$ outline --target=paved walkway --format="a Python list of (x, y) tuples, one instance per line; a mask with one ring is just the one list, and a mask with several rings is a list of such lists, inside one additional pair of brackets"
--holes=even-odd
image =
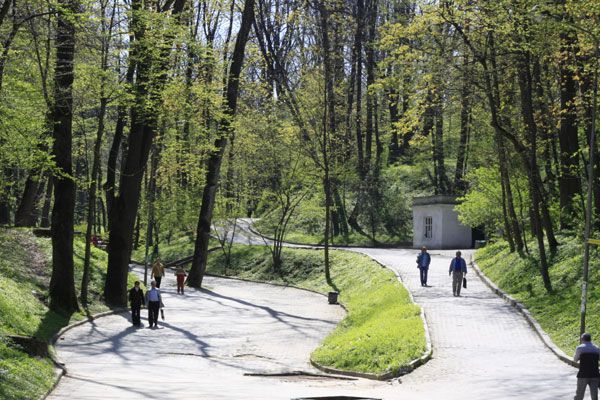
[(409, 375), (390, 382), (359, 380), (346, 381), (308, 377), (246, 377), (245, 373), (273, 373), (299, 370), (315, 372), (308, 363), (308, 355), (344, 315), (339, 307), (327, 305), (324, 297), (304, 291), (225, 279), (207, 278), (205, 291), (188, 290), (185, 296), (176, 295), (171, 276), (163, 285), (166, 319), (157, 330), (131, 328), (126, 316), (119, 315), (102, 318), (69, 331), (57, 343), (58, 356), (66, 363), (69, 372), (49, 399), (286, 399), (314, 396), (358, 396), (388, 399), (431, 400), (474, 399), (572, 399), (575, 387), (574, 369), (561, 362), (545, 348), (520, 315), (496, 296), (473, 274), (469, 274), (469, 286), (460, 299), (452, 297), (448, 273), (449, 253), (433, 253), (428, 289), (420, 286), (415, 262), (416, 252), (405, 250), (355, 249), (369, 255), (398, 272), (418, 303), (426, 311), (434, 347), (433, 359)]
[(365, 253), (399, 273), (405, 285), (413, 294), (415, 300), (425, 311), (433, 343), (433, 358), (427, 364), (402, 378), (402, 388), (413, 394), (410, 398), (453, 399), (568, 399), (574, 395), (576, 382), (574, 369), (559, 360), (546, 348), (521, 315), (487, 288), (472, 270), (467, 274), (468, 288), (462, 290), (460, 299), (452, 296), (451, 279), (447, 274), (453, 252), (431, 251), (432, 257), (428, 281), (429, 287), (421, 288), (415, 261), (417, 252), (405, 250), (362, 249), (358, 251)]

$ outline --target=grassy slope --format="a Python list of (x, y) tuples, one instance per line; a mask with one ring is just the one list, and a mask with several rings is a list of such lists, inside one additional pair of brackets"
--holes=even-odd
[[(51, 266), (50, 262), (51, 250), (50, 240), (33, 237), (29, 231), (0, 229), (0, 399), (35, 399), (47, 392), (54, 382), (53, 366), (50, 360), (32, 358), (8, 341), (5, 335), (13, 335), (34, 336), (42, 340), (48, 340), (61, 328), (71, 322), (85, 318), (84, 313), (77, 313), (70, 316), (61, 315), (48, 310), (46, 303)], [(107, 255), (102, 251), (93, 248), (92, 259), (92, 271), (90, 285), (91, 304), (88, 312), (97, 313), (108, 309), (100, 299), (101, 290), (104, 280)], [(84, 247), (83, 241), (75, 241), (76, 287), (80, 284), (83, 261)]]
[[(331, 271), (333, 282), (340, 291), (340, 301), (348, 308), (348, 315), (311, 356), (314, 360), (324, 365), (346, 370), (374, 373), (382, 373), (396, 370), (413, 359), (421, 356), (425, 349), (424, 331), (418, 306), (410, 302), (408, 292), (398, 281), (392, 272), (363, 255), (341, 251), (333, 251), (331, 255), (332, 264)], [(224, 258), (221, 252), (212, 253), (209, 257), (208, 273), (234, 276), (254, 280), (288, 284), (325, 293), (331, 289), (325, 281), (322, 252), (312, 250), (284, 249), (281, 274), (273, 274), (269, 250), (261, 246), (234, 246), (231, 267), (224, 271)]]
[[(323, 235), (313, 235), (299, 231), (290, 231), (285, 235), (285, 240), (292, 243), (309, 244), (323, 244)], [(362, 246), (369, 247), (375, 244), (368, 238), (353, 232), (346, 239), (342, 237), (337, 237), (333, 238), (334, 245), (349, 246)], [(392, 238), (386, 235), (378, 235), (376, 238), (379, 244), (396, 245), (402, 243), (396, 238)]]
[[(477, 263), (487, 276), (501, 288), (512, 295), (527, 307), (556, 344), (567, 354), (571, 354), (578, 343), (579, 328), (581, 285), (582, 247), (579, 239), (563, 237), (558, 239), (561, 244), (557, 252), (551, 259), (550, 274), (554, 291), (549, 295), (544, 289), (536, 261), (532, 259), (521, 259), (518, 255), (509, 253), (507, 244), (503, 242), (490, 245), (477, 251), (476, 256)], [(587, 330), (597, 338), (600, 334), (600, 262), (598, 249), (592, 249), (590, 267), (589, 292), (587, 316)], [(537, 248), (532, 248), (532, 254), (536, 254)]]
[[(194, 242), (195, 232), (190, 232), (190, 233), (178, 236), (171, 239), (169, 243), (165, 242), (160, 243), (159, 246), (160, 256), (162, 261), (167, 263), (173, 261), (192, 255), (194, 251)], [(145, 258), (145, 247), (142, 243), (139, 247), (132, 252), (132, 260), (143, 262)], [(209, 248), (218, 246), (218, 241), (212, 238), (211, 237), (209, 244)], [(149, 248), (150, 257), (153, 249)]]

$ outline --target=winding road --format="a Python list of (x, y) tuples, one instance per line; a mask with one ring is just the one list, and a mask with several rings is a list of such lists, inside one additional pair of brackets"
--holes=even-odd
[[(166, 319), (157, 330), (131, 328), (127, 315), (115, 315), (101, 318), (67, 331), (56, 344), (57, 354), (69, 370), (48, 399), (65, 399), (287, 399), (322, 396), (353, 396), (363, 398), (423, 400), (440, 399), (538, 399), (571, 399), (575, 390), (575, 370), (559, 360), (545, 347), (520, 314), (490, 291), (474, 274), (469, 274), (469, 286), (460, 298), (453, 298), (447, 271), (452, 252), (433, 252), (429, 279), (431, 287), (421, 288), (415, 263), (415, 251), (387, 249), (351, 249), (368, 255), (397, 272), (427, 316), (434, 351), (432, 360), (410, 374), (386, 383), (359, 379), (345, 380), (322, 376), (308, 364), (309, 354), (345, 315), (341, 307), (328, 305), (324, 296), (302, 290), (219, 278), (206, 278), (206, 290), (188, 290), (185, 296), (176, 295), (173, 276), (169, 276), (163, 285)], [(244, 226), (236, 241), (251, 244), (264, 244)], [(287, 374), (294, 371), (305, 371), (303, 375)]]

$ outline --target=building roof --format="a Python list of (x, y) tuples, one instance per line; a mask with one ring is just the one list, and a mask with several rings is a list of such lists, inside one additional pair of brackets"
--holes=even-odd
[(447, 195), (434, 195), (432, 196), (417, 197), (413, 198), (413, 206), (419, 206), (441, 204), (447, 204), (454, 205), (459, 203), (457, 196)]

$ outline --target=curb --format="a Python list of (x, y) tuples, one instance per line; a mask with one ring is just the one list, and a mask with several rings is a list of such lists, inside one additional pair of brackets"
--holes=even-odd
[(92, 315), (82, 320), (77, 321), (62, 328), (50, 339), (48, 343), (49, 357), (55, 366), (55, 382), (46, 394), (42, 395), (40, 399), (43, 400), (47, 398), (59, 384), (62, 377), (68, 374), (67, 368), (64, 363), (58, 358), (54, 345), (63, 334), (74, 328), (102, 317), (122, 313), (129, 310), (126, 308), (118, 308)]
[(555, 344), (547, 333), (543, 329), (531, 313), (524, 305), (502, 290), (486, 276), (476, 264), (472, 255), (470, 264), (473, 269), (481, 280), (497, 295), (506, 301), (522, 315), (533, 330), (542, 341), (544, 345), (562, 361), (567, 364), (578, 369), (579, 364), (573, 361), (572, 358), (567, 355)]
[[(389, 372), (381, 374), (373, 374), (342, 370), (324, 366), (310, 358), (310, 362), (312, 366), (326, 373), (382, 381), (388, 380), (408, 374), (431, 359), (433, 352), (429, 329), (423, 308), (420, 306), (420, 316), (422, 320), (425, 333), (426, 345), (426, 349), (422, 356), (413, 360), (406, 365), (402, 366), (395, 372)], [(212, 274), (205, 274), (205, 276), (209, 276), (248, 282), (266, 284), (281, 287), (289, 287), (321, 295), (326, 297), (325, 294), (312, 290), (289, 285), (247, 279), (234, 277), (230, 277)], [(398, 280), (408, 292), (411, 303), (417, 304), (414, 300), (412, 293), (406, 288), (400, 275), (395, 271), (366, 254), (349, 249), (338, 249), (336, 250), (358, 253), (368, 257), (380, 266), (394, 273)], [(337, 303), (344, 309), (347, 313), (347, 309), (342, 303)], [(311, 247), (312, 250), (320, 250), (317, 248)]]

